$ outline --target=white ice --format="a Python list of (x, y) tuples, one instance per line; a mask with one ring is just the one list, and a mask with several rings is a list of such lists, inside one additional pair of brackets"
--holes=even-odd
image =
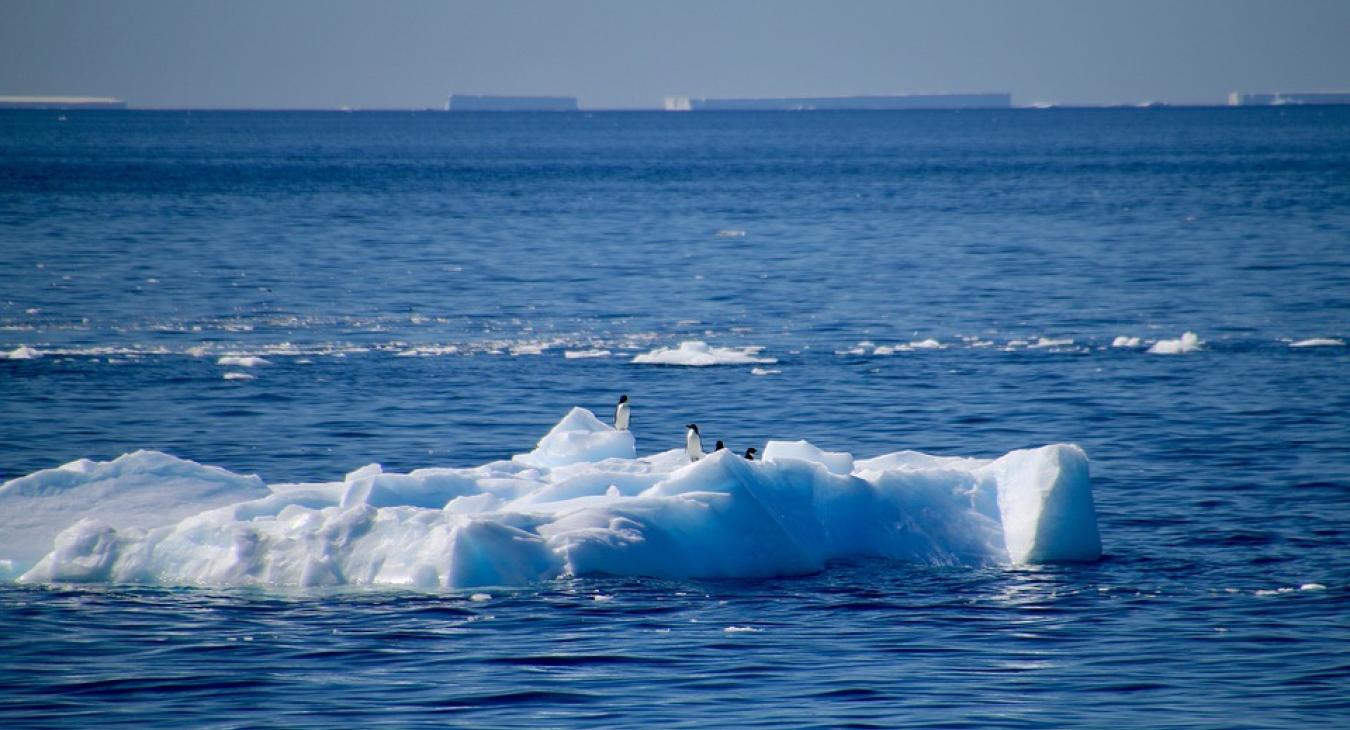
[(1311, 338), (1290, 343), (1290, 347), (1298, 348), (1313, 347), (1326, 347), (1345, 346), (1345, 341), (1333, 338)]
[(250, 368), (266, 365), (271, 365), (270, 361), (258, 356), (222, 356), (217, 361), (217, 365)]
[(564, 351), (564, 355), (565, 359), (586, 359), (603, 358), (608, 357), (612, 354), (610, 350), (604, 349), (589, 349), (587, 350), (568, 350)]
[(631, 433), (615, 431), (579, 407), (574, 409), (527, 454), (471, 468), (430, 468), (397, 475), (370, 464), (335, 482), (264, 485), (260, 480), (154, 452), (136, 452), (105, 463), (81, 461), (0, 485), (0, 565), (9, 565), (7, 578), (31, 582), (105, 581), (186, 585), (266, 585), (305, 586), (361, 584), (461, 587), (524, 585), (564, 575), (604, 574), (685, 578), (777, 576), (819, 572), (834, 558), (872, 556), (937, 565), (1091, 561), (1102, 554), (1085, 454), (1074, 445), (1056, 445), (1012, 452), (994, 460), (932, 456), (907, 450), (864, 460), (802, 442), (771, 441), (762, 450), (764, 461), (749, 461), (725, 449), (691, 465), (678, 449), (638, 458)]
[(10, 351), (0, 351), (0, 359), (22, 360), (29, 359), (34, 359), (41, 356), (41, 352), (33, 348), (23, 345), (21, 345)]
[(1141, 346), (1141, 338), (1137, 336), (1128, 336), (1122, 335), (1114, 338), (1111, 346), (1114, 348), (1137, 348)]
[(661, 348), (635, 356), (631, 362), (639, 364), (673, 365), (686, 366), (703, 366), (749, 364), (772, 364), (778, 362), (773, 358), (760, 356), (761, 347), (724, 348), (711, 346), (701, 341), (685, 341), (675, 348)]
[(1167, 355), (1182, 354), (1198, 351), (1203, 349), (1204, 342), (1200, 340), (1196, 334), (1188, 331), (1183, 334), (1179, 339), (1166, 339), (1157, 341), (1146, 351), (1151, 354), (1163, 354)]

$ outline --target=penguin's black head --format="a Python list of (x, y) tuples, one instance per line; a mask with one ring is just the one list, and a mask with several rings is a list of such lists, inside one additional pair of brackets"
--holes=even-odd
[(686, 425), (686, 428), (693, 430), (696, 434), (700, 432), (699, 431), (697, 424), (691, 423)]
[(722, 440), (717, 440), (715, 446), (715, 450), (721, 450), (725, 448), (725, 446)]
[(628, 396), (625, 394), (620, 397), (618, 402), (621, 403), (626, 403), (628, 400)]
[(745, 458), (753, 460), (753, 456), (757, 451), (757, 449), (753, 447), (746, 448)]

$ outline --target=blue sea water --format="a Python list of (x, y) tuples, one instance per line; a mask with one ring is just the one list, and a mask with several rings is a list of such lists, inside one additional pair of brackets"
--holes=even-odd
[[(274, 727), (388, 726), (1299, 727), (1350, 723), (1350, 347), (1291, 347), (1310, 338), (1350, 340), (1350, 108), (1274, 108), (855, 113), (591, 114), (0, 112), (0, 351), (31, 346), (41, 357), (0, 360), (0, 480), (69, 462), (152, 448), (275, 482), (331, 480), (372, 461), (390, 470), (473, 465), (525, 451), (573, 404), (607, 412), (618, 392), (631, 394), (640, 453), (676, 447), (690, 419), (736, 448), (784, 437), (865, 456), (902, 449), (990, 457), (1025, 446), (1074, 441), (1089, 453), (1105, 558), (1096, 564), (1010, 568), (850, 561), (805, 578), (679, 582), (586, 576), (486, 592), (0, 585), (0, 725), (7, 727), (159, 726)], [(697, 338), (719, 346), (761, 346), (774, 365), (690, 368), (632, 365), (633, 354)], [(1146, 354), (1147, 343), (1197, 332), (1205, 348), (1181, 356)], [(261, 355), (273, 363), (227, 381), (221, 355)], [(931, 338), (947, 347), (879, 355), (875, 348)], [(1116, 336), (1141, 337), (1141, 347), (1111, 347)]]

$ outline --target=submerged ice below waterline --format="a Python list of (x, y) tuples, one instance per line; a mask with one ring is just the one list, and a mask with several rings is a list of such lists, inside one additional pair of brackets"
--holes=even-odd
[(615, 430), (576, 407), (528, 453), (469, 469), (434, 468), (393, 475), (372, 463), (338, 482), (264, 485), (259, 479), (144, 450), (102, 464), (84, 460), (10, 481), (0, 488), (0, 561), (23, 582), (77, 581), (220, 585), (255, 584), (308, 586), (366, 584), (461, 587), (528, 584), (562, 575), (600, 574), (686, 578), (782, 576), (820, 571), (833, 557), (874, 556), (932, 564), (1023, 563), (1096, 560), (1102, 554), (1085, 454), (1075, 445), (1058, 445), (1015, 451), (995, 460), (933, 456), (907, 450), (858, 461), (848, 453), (823, 451), (806, 442), (769, 441), (759, 462), (723, 450), (692, 464), (679, 449), (638, 458), (632, 432)]

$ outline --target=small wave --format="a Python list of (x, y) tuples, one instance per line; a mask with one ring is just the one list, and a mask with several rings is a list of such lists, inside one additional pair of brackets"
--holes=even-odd
[(254, 380), (256, 376), (248, 373), (240, 372), (232, 372), (225, 372), (222, 376), (224, 380), (233, 381), (241, 381)]
[(781, 374), (782, 371), (778, 369), (769, 369), (758, 367), (756, 367), (751, 370), (751, 374), (755, 376), (765, 376), (775, 374)]
[(747, 236), (747, 231), (743, 229), (738, 229), (728, 228), (726, 229), (720, 229), (714, 234), (716, 237), (731, 238), (738, 238)]

